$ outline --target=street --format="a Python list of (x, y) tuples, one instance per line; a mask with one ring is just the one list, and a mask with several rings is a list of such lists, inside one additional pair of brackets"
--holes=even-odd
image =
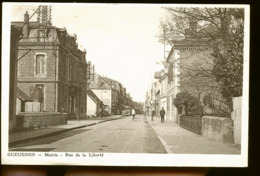
[(109, 121), (91, 126), (83, 128), (76, 129), (48, 137), (36, 139), (36, 140), (19, 144), (10, 148), (10, 151), (20, 151), (57, 152), (99, 152), (122, 153), (166, 153), (166, 152), (158, 137), (147, 121), (143, 115), (137, 115), (134, 121), (131, 116), (121, 118), (117, 120)]

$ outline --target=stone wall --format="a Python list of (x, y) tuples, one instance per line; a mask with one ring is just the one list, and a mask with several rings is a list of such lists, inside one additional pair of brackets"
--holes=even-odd
[(38, 128), (40, 127), (53, 126), (65, 124), (67, 123), (67, 114), (63, 113), (63, 114), (51, 112), (42, 112), (38, 113), (19, 113), (17, 116), (17, 128), (22, 129)]
[(241, 115), (242, 105), (242, 97), (236, 97), (234, 98), (233, 99), (233, 112), (231, 114), (231, 118), (233, 119), (234, 123), (234, 142), (237, 144), (241, 144), (241, 117), (242, 113)]
[(233, 125), (233, 121), (231, 118), (227, 118), (210, 116), (203, 116), (202, 119), (202, 136), (204, 136), (209, 139), (212, 140), (225, 143), (234, 143)]

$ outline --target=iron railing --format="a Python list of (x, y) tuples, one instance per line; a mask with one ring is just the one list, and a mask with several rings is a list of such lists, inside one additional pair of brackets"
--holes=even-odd
[(182, 115), (181, 117), (180, 115), (180, 125), (181, 127), (196, 133), (198, 134), (202, 134), (202, 122), (201, 118), (203, 117), (191, 116), (186, 116)]

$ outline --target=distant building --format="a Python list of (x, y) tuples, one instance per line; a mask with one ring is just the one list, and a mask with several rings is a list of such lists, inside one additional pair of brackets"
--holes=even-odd
[(160, 116), (159, 111), (160, 113), (161, 107), (161, 97), (160, 93), (161, 85), (159, 79), (160, 81), (161, 75), (161, 71), (157, 72), (155, 72), (154, 75), (154, 77), (156, 80), (153, 84), (154, 99), (154, 103), (153, 104), (156, 116)]
[(87, 90), (87, 116), (94, 117), (98, 117), (102, 114), (100, 114), (102, 111), (103, 106), (103, 102), (98, 98), (92, 90)]
[(116, 90), (115, 100), (113, 104), (112, 105), (112, 110), (113, 114), (121, 114), (122, 112), (123, 107), (124, 103), (123, 88), (120, 82), (117, 81), (107, 77), (103, 77), (103, 78), (112, 88), (112, 89)]
[(168, 80), (167, 73), (166, 73), (163, 71), (161, 71), (161, 77), (159, 81), (160, 83), (161, 88), (160, 89), (160, 110), (163, 107), (166, 113), (165, 116), (166, 119), (170, 118), (169, 117), (168, 111), (167, 100), (167, 92)]
[(106, 115), (112, 115), (113, 113), (113, 104), (115, 104), (117, 99), (117, 91), (110, 86), (101, 76), (95, 73), (94, 76), (94, 80), (90, 82), (89, 87), (95, 94), (103, 103), (104, 109), (104, 113), (106, 113)]

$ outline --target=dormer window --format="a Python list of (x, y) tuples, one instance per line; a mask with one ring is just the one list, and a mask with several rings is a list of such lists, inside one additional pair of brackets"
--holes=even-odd
[(38, 30), (38, 41), (40, 42), (44, 42), (45, 35), (45, 31), (43, 30)]

